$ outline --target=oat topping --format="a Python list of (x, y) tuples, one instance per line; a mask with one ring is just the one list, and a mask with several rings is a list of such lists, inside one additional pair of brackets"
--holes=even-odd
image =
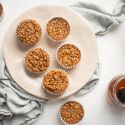
[(48, 22), (47, 27), (47, 31), (49, 36), (54, 40), (59, 41), (65, 39), (68, 35), (70, 31), (70, 27), (67, 21), (64, 19), (60, 17), (56, 17), (52, 19)]
[(49, 54), (44, 50), (40, 48), (34, 48), (36, 49), (32, 49), (26, 54), (25, 59), (26, 68), (32, 72), (35, 73), (40, 73), (45, 70), (49, 67), (50, 59)]
[(62, 70), (58, 70), (60, 69), (56, 70), (52, 70), (47, 73), (47, 75), (45, 75), (43, 81), (43, 85), (45, 88), (46, 89), (51, 92), (57, 94), (55, 93), (60, 94), (63, 92), (64, 92), (67, 87), (69, 83), (69, 82), (68, 78), (67, 73)]
[(31, 44), (29, 45), (37, 43), (39, 40), (41, 36), (42, 32), (40, 25), (34, 20), (26, 19), (28, 20), (23, 20), (18, 26), (16, 30), (17, 37), (22, 43), (27, 44)]
[(61, 47), (59, 49), (57, 53), (57, 59), (59, 62), (59, 63), (65, 67), (72, 67), (77, 64), (79, 63), (81, 56), (80, 50), (74, 45), (70, 44), (66, 44)]
[(69, 124), (75, 124), (79, 123), (82, 119), (84, 115), (84, 111), (82, 105), (75, 101), (70, 101), (68, 102), (63, 105), (62, 106), (60, 112), (60, 113), (62, 120), (65, 120), (63, 121)]
[(3, 7), (1, 3), (0, 4), (0, 17), (3, 13)]

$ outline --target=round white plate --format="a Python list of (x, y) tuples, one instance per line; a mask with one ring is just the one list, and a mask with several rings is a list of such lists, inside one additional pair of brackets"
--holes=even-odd
[[(57, 99), (66, 97), (76, 92), (77, 91), (86, 84), (89, 79), (90, 79), (96, 68), (97, 60), (98, 59), (96, 41), (95, 36), (93, 32), (88, 24), (85, 19), (78, 14), (70, 8), (69, 7), (50, 5), (42, 5), (33, 8), (25, 12), (15, 20), (13, 24), (10, 27), (6, 34), (3, 48), (5, 61), (10, 74), (19, 86), (31, 94), (36, 96), (38, 97), (50, 99), (55, 98)], [(80, 48), (82, 54), (81, 58), (81, 62), (74, 69), (67, 71), (69, 75), (70, 81), (70, 83), (66, 91), (62, 95), (57, 97), (46, 94), (41, 87), (41, 85), (44, 73), (54, 68), (62, 68), (57, 65), (57, 63), (55, 59), (55, 54), (56, 50), (59, 45), (53, 43), (47, 36), (46, 29), (46, 25), (49, 19), (53, 18), (54, 17), (59, 17), (57, 16), (65, 18), (69, 23), (71, 27), (71, 31), (69, 36), (67, 38), (63, 43), (70, 43), (74, 44)], [(51, 62), (50, 66), (47, 71), (42, 74), (38, 76), (34, 76), (26, 71), (25, 68), (24, 63), (24, 59), (25, 53), (31, 48), (26, 48), (21, 45), (16, 38), (16, 28), (20, 21), (24, 19), (28, 19), (28, 18), (37, 20), (41, 25), (43, 34), (42, 33), (42, 38), (39, 42), (39, 43), (31, 47), (41, 47), (48, 51), (51, 57)]]

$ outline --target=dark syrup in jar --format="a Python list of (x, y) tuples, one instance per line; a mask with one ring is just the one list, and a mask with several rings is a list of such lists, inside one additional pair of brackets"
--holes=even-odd
[(119, 76), (117, 76), (112, 79), (109, 86), (108, 91), (108, 96), (110, 100), (116, 104), (123, 106), (125, 106), (125, 76), (121, 75)]
[(121, 79), (119, 83), (116, 87), (116, 94), (118, 99), (121, 103), (125, 103), (125, 79), (122, 79), (122, 81)]

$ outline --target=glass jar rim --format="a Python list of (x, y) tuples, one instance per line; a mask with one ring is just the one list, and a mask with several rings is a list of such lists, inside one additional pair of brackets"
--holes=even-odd
[(119, 75), (119, 77), (117, 76), (118, 77), (114, 84), (113, 91), (113, 93), (114, 97), (118, 104), (123, 105), (121, 106), (125, 106), (125, 104), (121, 103), (118, 98), (117, 95), (116, 91), (117, 85), (121, 82), (119, 81), (125, 80), (125, 75)]

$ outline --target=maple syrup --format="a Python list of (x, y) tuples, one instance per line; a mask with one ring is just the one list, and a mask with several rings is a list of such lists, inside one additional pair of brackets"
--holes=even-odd
[(111, 80), (108, 90), (108, 96), (110, 100), (111, 101), (118, 105), (123, 106), (125, 106), (125, 75), (119, 75), (115, 77)]

